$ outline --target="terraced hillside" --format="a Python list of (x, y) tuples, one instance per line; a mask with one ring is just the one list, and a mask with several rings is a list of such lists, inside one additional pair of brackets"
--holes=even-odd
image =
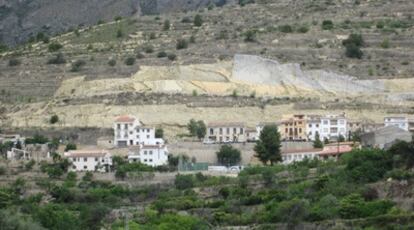
[[(0, 61), (0, 89), (2, 104), (3, 123), (12, 126), (47, 126), (50, 114), (58, 114), (62, 119), (60, 126), (110, 126), (113, 116), (125, 113), (137, 113), (146, 123), (167, 125), (174, 133), (192, 117), (207, 120), (244, 120), (251, 124), (264, 120), (274, 120), (287, 113), (303, 112), (308, 113), (332, 113), (344, 111), (356, 118), (372, 119), (379, 122), (385, 114), (412, 114), (414, 108), (412, 91), (414, 67), (412, 63), (414, 59), (413, 18), (414, 2), (409, 0), (391, 1), (347, 1), (341, 0), (297, 2), (292, 0), (272, 1), (261, 1), (243, 6), (233, 4), (196, 11), (130, 18), (86, 28), (81, 28), (51, 39), (48, 44), (41, 42), (28, 44), (14, 51), (4, 53)], [(361, 34), (363, 41), (361, 48), (363, 54), (360, 59), (347, 57), (343, 43), (350, 34)], [(46, 64), (54, 60), (60, 52), (65, 64)], [(52, 43), (64, 46), (57, 51), (49, 50)], [(240, 66), (240, 54), (249, 54)], [(262, 63), (274, 63), (269, 66)]]

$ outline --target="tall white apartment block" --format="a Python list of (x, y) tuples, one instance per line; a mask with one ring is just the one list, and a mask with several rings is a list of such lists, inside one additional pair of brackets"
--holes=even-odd
[(134, 116), (121, 116), (115, 119), (114, 126), (114, 145), (118, 147), (122, 147), (138, 145), (142, 144), (147, 145), (153, 145), (164, 144), (164, 140), (161, 138), (155, 138), (155, 128), (143, 126), (139, 120)]

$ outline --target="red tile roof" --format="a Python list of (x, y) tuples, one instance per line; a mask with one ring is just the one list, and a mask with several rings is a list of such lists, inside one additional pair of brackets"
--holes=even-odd
[(120, 116), (116, 118), (115, 122), (134, 122), (136, 118), (131, 116), (125, 115), (121, 116)]

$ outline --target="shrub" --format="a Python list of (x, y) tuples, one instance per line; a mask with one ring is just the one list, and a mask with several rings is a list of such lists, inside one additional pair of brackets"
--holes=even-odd
[(297, 32), (302, 33), (307, 33), (309, 31), (309, 27), (307, 25), (304, 25), (300, 26), (297, 30)]
[(56, 115), (52, 115), (50, 119), (50, 124), (54, 124), (58, 122), (59, 121), (59, 117), (55, 114)]
[(123, 37), (123, 32), (121, 28), (120, 28), (117, 30), (116, 37), (119, 38)]
[(116, 21), (118, 21), (122, 20), (122, 16), (117, 16), (113, 19)]
[(167, 53), (165, 51), (162, 51), (158, 52), (157, 56), (158, 58), (162, 58), (167, 56)]
[(192, 188), (194, 185), (193, 175), (185, 175), (177, 174), (175, 178), (175, 186), (177, 189), (184, 190), (190, 188)]
[(334, 28), (334, 25), (332, 21), (330, 20), (324, 20), (322, 23), (322, 29), (325, 30), (330, 30)]
[(346, 51), (345, 53), (347, 57), (352, 58), (356, 58), (361, 59), (363, 55), (363, 53), (360, 48), (361, 47), (359, 47), (354, 44), (350, 44), (346, 46)]
[(190, 35), (189, 42), (192, 43), (196, 43), (196, 39), (194, 35), (192, 35), (191, 37)]
[(73, 143), (68, 143), (65, 148), (65, 151), (76, 150), (77, 149), (77, 145)]
[(55, 52), (61, 49), (62, 47), (63, 49), (63, 45), (61, 45), (61, 44), (57, 42), (52, 42), (54, 43), (49, 44), (48, 48), (49, 52)]
[(31, 170), (35, 164), (36, 163), (33, 159), (31, 160), (25, 164), (25, 169), (27, 170)]
[(11, 66), (17, 66), (21, 64), (21, 61), (18, 59), (13, 58), (9, 60), (8, 65)]
[(149, 39), (152, 40), (156, 38), (156, 34), (153, 32), (151, 32), (149, 36)]
[(216, 151), (217, 158), (219, 163), (226, 166), (229, 166), (238, 164), (241, 160), (241, 155), (240, 150), (234, 148), (230, 145), (223, 145), (219, 148), (221, 149), (217, 152)]
[(185, 17), (183, 18), (182, 18), (181, 22), (184, 23), (191, 23), (191, 18), (189, 17)]
[(188, 43), (187, 40), (183, 39), (179, 39), (177, 42), (176, 47), (177, 50), (184, 49), (185, 49), (188, 47)]
[(197, 14), (194, 18), (194, 26), (198, 27), (202, 26), (203, 22), (203, 20), (201, 16), (202, 15)]
[(115, 66), (116, 64), (116, 60), (115, 59), (111, 59), (108, 61), (108, 65), (111, 66)]
[(381, 150), (375, 149), (362, 149), (360, 150), (354, 150), (350, 153), (342, 156), (341, 160), (345, 162), (346, 165), (345, 170), (350, 180), (358, 182), (374, 182), (382, 178), (386, 172), (392, 168), (392, 159), (391, 155), (387, 152)]
[(287, 33), (292, 33), (293, 31), (293, 30), (292, 26), (288, 25), (282, 25), (278, 27), (280, 32)]
[(352, 33), (354, 34), (350, 34), (347, 39), (346, 39), (341, 43), (345, 46), (352, 44), (354, 44), (356, 46), (360, 47), (364, 45), (364, 41), (362, 35), (360, 34), (356, 34)]
[(385, 38), (382, 42), (380, 46), (382, 47), (380, 48), (386, 49), (390, 48), (390, 43), (388, 38)]
[(80, 71), (83, 66), (87, 64), (86, 63), (84, 60), (77, 60), (71, 64), (71, 72), (76, 72)]
[(66, 63), (66, 61), (62, 53), (58, 53), (56, 56), (48, 60), (47, 64), (62, 64)]
[(164, 136), (164, 130), (161, 128), (157, 128), (155, 131), (155, 137), (158, 138), (163, 138)]
[(169, 20), (165, 20), (163, 26), (163, 30), (165, 30), (165, 31), (170, 29), (170, 21)]
[(176, 55), (174, 53), (170, 53), (169, 55), (168, 53), (168, 59), (172, 61), (176, 60)]
[(129, 58), (125, 59), (125, 65), (130, 65), (128, 66), (133, 65), (135, 64), (135, 58), (133, 57), (127, 57)]
[(247, 42), (252, 42), (256, 41), (256, 31), (254, 30), (249, 30), (244, 33), (245, 38), (244, 41)]

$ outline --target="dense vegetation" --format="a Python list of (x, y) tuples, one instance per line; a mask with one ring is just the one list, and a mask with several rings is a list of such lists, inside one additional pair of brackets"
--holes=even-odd
[[(32, 182), (20, 177), (0, 189), (0, 224), (8, 229), (75, 229), (124, 229), (126, 223), (130, 229), (213, 229), (219, 226), (258, 226), (262, 229), (286, 228), (292, 229), (304, 222), (314, 223), (323, 226), (331, 220), (347, 229), (412, 229), (414, 226), (412, 210), (404, 208), (394, 201), (392, 196), (383, 195), (386, 184), (393, 185), (385, 180), (391, 178), (396, 181), (405, 180), (411, 185), (414, 143), (398, 142), (388, 151), (376, 149), (360, 149), (344, 155), (337, 161), (308, 160), (289, 165), (254, 166), (244, 169), (236, 178), (224, 176), (207, 176), (200, 173), (194, 174), (178, 174), (173, 184), (136, 186), (125, 186), (124, 180), (131, 182), (145, 180), (146, 176), (151, 176), (156, 169), (136, 163), (130, 164), (119, 158), (114, 159), (118, 179), (112, 182), (97, 180), (91, 172), (80, 176), (73, 172), (66, 172), (69, 166), (67, 161), (56, 156), (52, 163), (40, 163), (40, 170), (49, 176), (42, 176)], [(229, 147), (223, 147), (224, 155), (235, 151)], [(31, 169), (32, 165), (22, 170), (26, 171)]]

